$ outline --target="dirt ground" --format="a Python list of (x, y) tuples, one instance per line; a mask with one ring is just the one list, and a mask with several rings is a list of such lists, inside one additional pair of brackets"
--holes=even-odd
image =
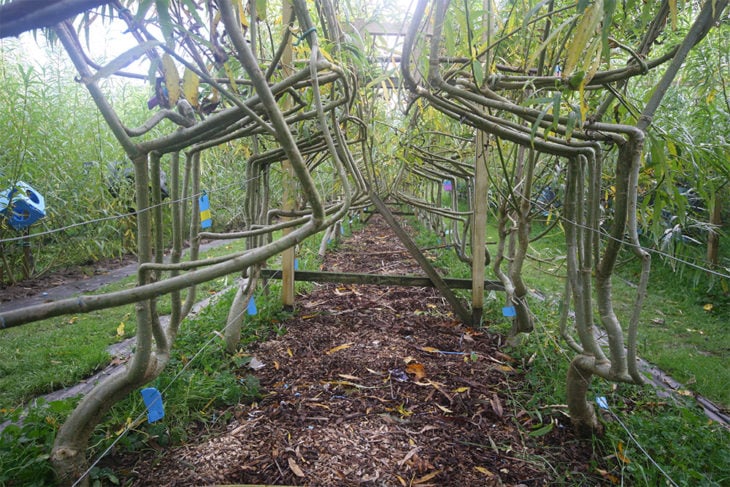
[[(599, 486), (603, 482), (592, 466), (592, 446), (573, 437), (568, 419), (559, 407), (542, 410), (542, 422), (519, 406), (525, 400), (524, 363), (520, 363), (500, 349), (501, 337), (485, 330), (466, 329), (455, 320), (444, 299), (434, 289), (325, 284), (298, 298), (296, 316), (285, 322), (286, 335), (260, 344), (249, 352), (265, 365), (257, 373), (264, 397), (254, 405), (238, 405), (225, 431), (139, 458), (112, 458), (125, 482), (141, 486), (179, 486), (224, 484), (420, 486), (539, 486), (586, 481)], [(423, 274), (383, 220), (375, 216), (364, 230), (350, 237), (324, 259), (322, 270), (398, 274)], [(549, 423), (541, 436), (527, 434)]]

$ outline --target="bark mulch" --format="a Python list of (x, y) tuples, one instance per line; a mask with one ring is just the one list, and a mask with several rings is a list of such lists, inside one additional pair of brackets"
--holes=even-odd
[[(160, 451), (156, 457), (140, 458), (127, 472), (134, 486), (177, 486), (223, 484), (422, 486), (486, 486), (509, 485), (540, 486), (578, 482), (592, 477), (592, 486), (602, 483), (591, 470), (592, 446), (574, 439), (565, 415), (548, 409), (542, 411), (542, 424), (554, 423), (547, 435), (529, 435), (542, 425), (534, 409), (527, 411), (523, 369), (527, 366), (500, 350), (500, 337), (485, 329), (473, 330), (458, 324), (444, 299), (434, 289), (325, 284), (298, 298), (295, 316), (283, 323), (288, 333), (248, 351), (266, 365), (257, 372), (263, 396), (255, 405), (238, 405), (226, 432)], [(367, 226), (327, 255), (322, 270), (399, 274), (423, 274), (383, 220), (376, 215)]]

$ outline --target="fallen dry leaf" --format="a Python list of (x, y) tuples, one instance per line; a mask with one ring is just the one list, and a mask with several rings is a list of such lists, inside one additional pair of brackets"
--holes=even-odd
[(415, 376), (415, 381), (420, 381), (426, 377), (425, 367), (419, 363), (410, 363), (406, 368), (406, 372)]
[(507, 374), (515, 374), (516, 372), (516, 370), (512, 367), (508, 365), (500, 365), (496, 368), (499, 370)]
[(288, 463), (289, 467), (296, 476), (301, 477), (306, 477), (304, 473), (293, 458), (289, 457), (291, 458), (288, 458)]
[(617, 457), (622, 463), (627, 464), (631, 463), (631, 461), (624, 453), (624, 446), (622, 441), (619, 441), (617, 447)]
[(438, 404), (435, 405), (440, 409), (440, 410), (444, 412), (444, 413), (451, 414), (453, 413), (453, 411), (445, 407)]
[(334, 347), (330, 349), (326, 352), (326, 355), (329, 355), (345, 349), (349, 348), (354, 344), (352, 343), (347, 343)]
[(415, 447), (409, 451), (402, 460), (401, 459), (398, 463), (399, 466), (403, 466), (408, 460), (420, 450), (420, 447)]
[(362, 379), (358, 377), (353, 375), (347, 374), (338, 374), (338, 376), (344, 379), (351, 380), (360, 380)]
[(434, 478), (442, 472), (442, 470), (437, 470), (435, 471), (430, 473), (420, 478), (416, 479), (413, 481), (413, 485), (421, 484), (433, 479)]
[(475, 466), (474, 469), (483, 474), (490, 477), (494, 476), (494, 473), (487, 469), (487, 468), (479, 466)]
[(503, 408), (501, 404), (501, 402), (499, 398), (495, 393), (490, 400), (490, 403), (496, 415), (501, 418), (503, 415)]

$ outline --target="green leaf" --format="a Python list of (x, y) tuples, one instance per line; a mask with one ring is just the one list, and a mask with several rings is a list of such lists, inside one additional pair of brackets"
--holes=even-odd
[(547, 113), (549, 106), (546, 106), (541, 112), (533, 124), (531, 130), (531, 134), (530, 141), (534, 149), (534, 141), (536, 137), (537, 132), (542, 121)]
[(560, 114), (560, 109), (562, 93), (561, 91), (556, 91), (552, 99), (552, 104), (553, 108), (552, 112), (553, 120), (551, 127), (551, 130), (556, 131), (558, 127), (559, 118)]
[(529, 435), (531, 437), (538, 437), (543, 436), (551, 432), (554, 428), (554, 424), (551, 422), (541, 427), (530, 432)]
[(141, 22), (144, 18), (146, 14), (149, 10), (155, 0), (140, 0), (139, 7), (136, 14), (134, 18), (135, 22)]
[(573, 37), (567, 49), (564, 72), (567, 76), (571, 76), (577, 69), (580, 61), (591, 41), (595, 36), (603, 18), (603, 0), (595, 0), (597, 1), (585, 10), (577, 26)]
[(576, 125), (576, 122), (580, 120), (580, 109), (574, 106), (574, 109), (569, 112), (567, 116), (566, 128), (566, 132), (565, 136), (567, 140), (570, 140), (574, 129)]
[(267, 0), (255, 0), (256, 10), (258, 20), (262, 20), (266, 18), (267, 10)]
[(476, 85), (479, 87), (482, 86), (484, 79), (484, 72), (483, 67), (481, 63), (478, 59), (472, 60), (472, 67)]
[(167, 43), (170, 47), (174, 46), (174, 28), (171, 16), (169, 11), (170, 5), (170, 0), (155, 0), (158, 18), (160, 23), (160, 28)]
[(541, 0), (536, 6), (531, 9), (525, 14), (523, 24), (523, 29), (528, 23), (530, 18), (552, 0)]
[(616, 5), (616, 0), (604, 0), (604, 15), (602, 29), (602, 53), (601, 57), (606, 61), (608, 61), (610, 53), (609, 40), (609, 36), (612, 25), (612, 20)]
[(200, 25), (205, 25), (205, 23), (200, 16), (198, 12), (198, 8), (194, 0), (183, 0), (183, 4), (187, 7), (187, 11), (192, 15), (196, 22)]

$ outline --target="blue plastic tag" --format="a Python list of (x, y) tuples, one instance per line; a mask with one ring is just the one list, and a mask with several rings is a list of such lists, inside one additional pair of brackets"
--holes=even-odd
[(596, 402), (600, 408), (607, 410), (608, 410), (608, 404), (606, 398), (602, 396), (598, 396), (597, 398), (596, 396)]
[(294, 269), (295, 271), (299, 270), (299, 260), (300, 259), (296, 258), (294, 260)]
[(444, 180), (443, 183), (443, 187), (444, 191), (448, 192), (452, 191), (453, 187), (451, 180)]
[(514, 306), (508, 306), (502, 308), (503, 316), (508, 317), (515, 317), (516, 315), (516, 311)]
[(249, 301), (247, 307), (247, 313), (250, 315), (256, 315), (257, 313), (257, 309), (255, 301), (253, 296), (252, 296)]
[(209, 198), (207, 193), (203, 193), (199, 199), (199, 204), (201, 227), (203, 229), (210, 228), (212, 225), (212, 214), (211, 214)]
[(164, 406), (162, 400), (161, 393), (155, 388), (145, 388), (140, 391), (147, 410), (148, 423), (152, 423), (161, 419), (164, 417)]

